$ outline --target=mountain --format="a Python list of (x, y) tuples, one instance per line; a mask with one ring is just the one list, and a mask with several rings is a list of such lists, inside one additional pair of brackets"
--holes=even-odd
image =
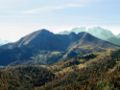
[(107, 40), (112, 37), (116, 37), (115, 36), (111, 31), (104, 29), (100, 27), (94, 27), (96, 28), (92, 28), (88, 29), (88, 32), (93, 35), (101, 39), (106, 40)]
[(81, 32), (86, 32), (87, 31), (86, 27), (81, 27), (77, 28), (73, 28), (71, 31), (71, 32), (75, 32), (77, 34)]
[(101, 39), (106, 40), (117, 45), (120, 45), (120, 40), (119, 35), (117, 36), (115, 36), (112, 32), (99, 27), (99, 28), (88, 29), (90, 34), (91, 34)]
[(87, 32), (87, 29), (84, 27), (80, 27), (78, 28), (74, 28), (70, 31), (65, 31), (58, 33), (61, 34), (71, 34), (69, 33), (73, 32), (77, 34), (81, 32)]
[(100, 27), (95, 27), (86, 29), (85, 27), (80, 27), (78, 28), (74, 28), (68, 33), (66, 30), (67, 33), (62, 32), (64, 33), (62, 34), (69, 34), (71, 32), (75, 32), (77, 34), (81, 32), (86, 32), (98, 38), (105, 40), (107, 40), (112, 37), (115, 37), (115, 35), (110, 31)]
[(69, 51), (70, 52), (74, 50), (73, 48), (74, 48), (75, 46), (76, 50), (75, 52), (84, 53), (82, 52), (86, 53), (89, 49), (89, 53), (93, 52), (94, 51), (98, 51), (110, 48), (114, 49), (119, 47), (115, 45), (103, 40), (101, 40), (93, 36), (88, 33), (84, 32), (78, 34), (72, 33), (65, 35), (55, 34), (45, 29), (42, 29), (25, 36), (18, 41), (14, 43), (9, 43), (0, 47), (0, 64), (1, 66), (6, 65), (26, 64), (52, 64), (58, 61), (64, 57), (66, 57), (63, 55), (67, 55)]
[(112, 44), (108, 42), (97, 38), (88, 33), (84, 32), (80, 33), (77, 35), (82, 35), (82, 36), (79, 41), (75, 42), (72, 46), (70, 46), (67, 52), (64, 56), (66, 56), (63, 58), (66, 58), (67, 55), (67, 59), (69, 56), (72, 57), (70, 56), (75, 57), (78, 55), (84, 55), (96, 52), (100, 52), (105, 50), (106, 49), (110, 49), (115, 48), (114, 44)]
[(120, 45), (120, 35), (119, 33), (116, 37), (112, 37), (107, 40), (110, 41), (115, 44)]
[(116, 36), (110, 31), (100, 27), (95, 27), (86, 29), (85, 27), (81, 27), (79, 28), (74, 28), (70, 31), (66, 31), (59, 33), (61, 34), (65, 34), (63, 35), (67, 34), (71, 34), (69, 33), (74, 32), (77, 34), (81, 32), (86, 32), (94, 36), (103, 40), (104, 40), (108, 41), (117, 45), (120, 45), (120, 42), (119, 44), (120, 38), (119, 40), (120, 36), (120, 35)]
[(120, 34), (119, 34), (117, 36), (120, 40)]
[(112, 37), (107, 40), (117, 45), (120, 45), (120, 38), (118, 37)]

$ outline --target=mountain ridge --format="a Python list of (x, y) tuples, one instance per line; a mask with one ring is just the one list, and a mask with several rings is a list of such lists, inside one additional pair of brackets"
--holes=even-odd
[[(94, 50), (98, 47), (106, 49), (107, 48), (118, 48), (118, 46), (113, 44), (106, 41), (101, 40), (93, 36), (88, 33), (84, 32), (78, 33), (80, 34), (71, 33), (68, 35), (61, 35), (52, 33), (45, 29), (41, 29), (43, 30), (36, 31), (22, 38), (18, 41), (14, 43), (10, 43), (2, 46), (0, 48), (0, 60), (1, 58), (0, 64), (3, 65), (7, 65), (15, 62), (15, 64), (18, 64), (27, 62), (32, 61), (32, 63), (37, 62), (45, 64), (55, 63), (55, 62), (59, 61), (59, 60), (63, 55), (64, 54), (69, 51), (69, 48), (73, 48), (74, 46), (74, 44), (79, 46), (80, 47), (81, 47), (83, 52), (86, 52), (86, 47), (83, 46), (88, 46), (90, 43), (90, 47), (92, 48), (96, 48)], [(52, 53), (55, 53), (58, 52), (57, 55)], [(90, 50), (90, 52), (93, 52), (93, 50)], [(39, 61), (36, 61), (36, 57), (37, 59)], [(78, 51), (81, 52), (81, 51), (82, 50)], [(34, 60), (32, 59), (35, 58)], [(77, 43), (78, 42), (80, 43)]]
[(73, 30), (61, 32), (60, 34), (68, 34), (72, 32), (78, 33), (82, 32), (86, 32), (94, 36), (103, 40), (105, 40), (115, 44), (120, 45), (119, 41), (120, 41), (119, 35), (117, 36), (115, 35), (110, 31), (106, 29), (99, 27), (88, 28), (84, 27), (79, 27), (75, 28), (71, 29)]

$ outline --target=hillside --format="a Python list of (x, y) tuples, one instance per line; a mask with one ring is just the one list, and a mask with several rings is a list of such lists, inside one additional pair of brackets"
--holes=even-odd
[[(47, 84), (40, 87), (36, 87), (35, 90), (119, 90), (120, 88), (120, 55), (120, 50), (116, 52), (114, 52), (110, 54), (110, 51), (104, 52), (106, 53), (101, 54), (95, 58), (91, 60), (86, 62), (80, 63), (79, 59), (76, 60), (78, 60), (75, 64), (75, 60), (67, 62), (67, 64), (63, 64), (64, 62), (61, 63), (57, 65), (57, 67), (60, 66), (57, 70), (55, 69), (52, 70), (56, 73), (56, 75), (59, 77), (53, 81), (48, 83)], [(64, 66), (67, 65), (69, 66)]]
[(18, 66), (14, 67), (8, 67), (4, 69), (1, 69), (0, 72), (0, 90), (32, 90), (32, 88), (38, 86), (43, 85), (47, 82), (50, 81), (55, 78), (55, 75), (51, 72), (45, 68), (44, 68), (40, 66)]
[(0, 70), (0, 89), (3, 90), (82, 90), (119, 90), (120, 84), (120, 60), (120, 50), (115, 51), (107, 50), (106, 52), (98, 53), (96, 53), (82, 57), (77, 57), (69, 59), (64, 61), (60, 61), (60, 62), (53, 65), (48, 66), (44, 65), (26, 66), (20, 66), (8, 67), (1, 69)]

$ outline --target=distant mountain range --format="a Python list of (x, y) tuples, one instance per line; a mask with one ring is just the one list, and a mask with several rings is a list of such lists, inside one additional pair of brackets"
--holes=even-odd
[(120, 34), (119, 34), (117, 36), (120, 40)]
[(82, 32), (86, 32), (94, 36), (103, 40), (106, 40), (110, 42), (115, 44), (120, 45), (120, 34), (117, 36), (115, 35), (110, 31), (100, 27), (88, 28), (87, 30), (85, 27), (81, 27), (79, 28), (75, 28), (70, 31), (66, 31), (59, 33), (62, 34), (68, 34), (72, 32), (78, 33)]
[(83, 55), (95, 52), (99, 52), (108, 49), (115, 49), (120, 47), (116, 45), (103, 40), (97, 38), (86, 32), (83, 32), (76, 34), (72, 32), (71, 33), (66, 35), (56, 34), (52, 33), (45, 29), (42, 29), (25, 36), (18, 41), (14, 43), (9, 43), (2, 46), (0, 46), (0, 64), (1, 66), (5, 65), (9, 65), (26, 64), (52, 64), (63, 59), (71, 57), (77, 56), (78, 54), (82, 56)]

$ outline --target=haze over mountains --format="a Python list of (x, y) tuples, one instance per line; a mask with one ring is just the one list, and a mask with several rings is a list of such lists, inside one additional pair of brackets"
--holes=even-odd
[(118, 34), (117, 37), (120, 38), (120, 34)]
[(62, 34), (69, 34), (71, 32), (79, 33), (82, 32), (87, 32), (94, 36), (103, 40), (106, 40), (110, 42), (115, 44), (120, 45), (120, 38), (119, 37), (120, 35), (115, 35), (109, 30), (99, 27), (88, 28), (88, 29), (85, 27), (81, 27), (77, 28), (73, 28), (71, 31), (66, 31), (59, 33)]
[(2, 46), (0, 48), (0, 56), (1, 62), (0, 60), (0, 65), (8, 65), (25, 64), (52, 64), (64, 58), (67, 58), (73, 56), (73, 57), (76, 56), (81, 53), (81, 55), (89, 54), (89, 53), (102, 51), (108, 49), (108, 48), (113, 49), (120, 47), (116, 45), (103, 40), (97, 38), (86, 32), (82, 32), (77, 34), (73, 33), (73, 32), (67, 35), (54, 34), (54, 33), (47, 31), (49, 30), (43, 29), (42, 29), (25, 36), (18, 41), (14, 43), (10, 43)]

